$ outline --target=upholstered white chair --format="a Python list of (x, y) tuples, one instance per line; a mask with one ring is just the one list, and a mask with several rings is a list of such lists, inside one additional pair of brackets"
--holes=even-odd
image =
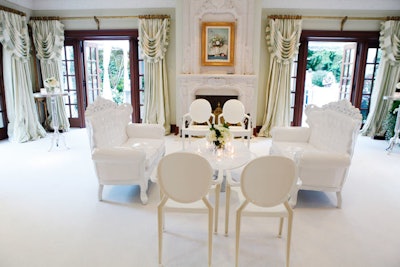
[(332, 192), (336, 192), (337, 198), (337, 207), (340, 208), (342, 203), (342, 198), (341, 193), (349, 170), (356, 141), (361, 124), (362, 117), (359, 110), (353, 106), (348, 100), (341, 100), (339, 101), (330, 103), (320, 107), (313, 105), (308, 105), (305, 110), (308, 127), (277, 127), (272, 130), (272, 141), (270, 153), (274, 155), (284, 155), (292, 157), (295, 150), (296, 153), (299, 176), (301, 181), (301, 185), (299, 189)]
[(280, 218), (279, 234), (277, 235), (281, 237), (284, 220), (287, 217), (287, 231), (286, 266), (289, 267), (293, 211), (288, 202), (291, 191), (296, 181), (296, 167), (294, 161), (286, 157), (280, 156), (263, 156), (253, 160), (244, 167), (240, 180), (241, 180), (240, 188), (245, 199), (238, 209), (236, 215), (236, 249), (235, 258), (236, 266), (238, 266), (239, 252), (239, 241), (241, 233), (241, 222), (242, 216), (253, 216), (276, 217)]
[(159, 162), (157, 174), (157, 179), (161, 192), (161, 200), (158, 206), (158, 224), (159, 258), (159, 264), (162, 264), (163, 231), (164, 227), (164, 211), (191, 212), (208, 212), (208, 265), (211, 266), (212, 252), (212, 239), (213, 217), (213, 207), (207, 198), (212, 185), (213, 169), (207, 160), (198, 154), (187, 152), (176, 152), (167, 155)]
[(230, 132), (232, 133), (233, 137), (241, 137), (242, 139), (247, 138), (247, 144), (249, 147), (253, 129), (251, 117), (245, 113), (245, 109), (243, 103), (236, 99), (231, 99), (227, 101), (223, 104), (222, 112), (217, 119), (219, 124), (225, 123), (229, 125)]
[[(206, 136), (209, 132), (211, 124), (215, 124), (215, 116), (212, 112), (212, 108), (210, 103), (205, 99), (195, 99), (191, 104), (188, 112), (183, 117), (181, 129), (183, 148), (185, 148), (185, 140), (187, 135), (190, 142), (192, 136)], [(211, 117), (211, 122), (209, 121)]]
[(164, 129), (161, 125), (131, 123), (132, 106), (129, 104), (118, 105), (112, 101), (99, 97), (87, 108), (85, 115), (87, 132), (89, 136), (92, 158), (99, 184), (98, 198), (101, 202), (104, 185), (140, 185), (140, 197), (143, 204), (146, 204), (148, 200), (147, 192), (150, 176), (160, 160), (165, 153)]

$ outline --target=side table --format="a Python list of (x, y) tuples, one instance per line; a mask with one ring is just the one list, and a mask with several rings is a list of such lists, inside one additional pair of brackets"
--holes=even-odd
[(69, 149), (66, 144), (64, 136), (60, 133), (59, 128), (58, 113), (58, 109), (56, 101), (57, 97), (67, 96), (69, 94), (66, 92), (56, 92), (52, 93), (34, 93), (34, 97), (37, 98), (44, 97), (50, 99), (51, 105), (52, 124), (54, 132), (53, 133), (51, 145), (49, 149), (50, 152), (53, 149), (54, 143), (58, 148), (60, 139), (61, 139), (64, 145), (67, 149)]

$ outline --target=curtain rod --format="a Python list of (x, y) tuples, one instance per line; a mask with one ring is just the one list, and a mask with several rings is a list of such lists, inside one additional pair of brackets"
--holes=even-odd
[(150, 19), (159, 19), (170, 18), (170, 16), (168, 15), (133, 15), (129, 16), (87, 16), (67, 17), (33, 17), (30, 19), (35, 20), (52, 20), (50, 19), (57, 20), (77, 20), (104, 19), (137, 19), (135, 18), (143, 19), (141, 18)]
[(144, 19), (161, 19), (170, 18), (170, 16), (168, 15), (138, 15), (136, 16), (89, 16), (69, 17), (58, 17), (52, 16), (54, 17), (31, 17), (31, 20), (89, 20), (93, 19), (96, 22), (98, 31), (100, 28), (100, 19), (137, 19), (135, 18)]
[(9, 12), (20, 15), (21, 16), (25, 16), (27, 15), (23, 12), (10, 8), (4, 6), (0, 6), (0, 10), (2, 10), (8, 12)]
[(267, 17), (270, 19), (325, 19), (330, 20), (334, 19), (341, 20), (400, 20), (400, 17), (398, 16), (377, 17), (359, 17), (339, 16), (313, 16), (283, 15), (271, 15)]

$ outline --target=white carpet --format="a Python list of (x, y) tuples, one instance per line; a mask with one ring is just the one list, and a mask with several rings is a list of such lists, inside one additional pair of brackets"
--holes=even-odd
[[(149, 204), (145, 206), (140, 203), (138, 186), (106, 186), (104, 192), (104, 202), (97, 201), (97, 182), (92, 165), (87, 137), (85, 129), (73, 129), (65, 134), (69, 150), (58, 148), (48, 152), (51, 141), (51, 135), (43, 139), (22, 144), (0, 141), (0, 267), (7, 267), (140, 267), (157, 266), (157, 228), (156, 207), (159, 200), (157, 184), (151, 184), (149, 191)], [(400, 149), (398, 145), (389, 156), (385, 151), (387, 143), (360, 136), (357, 143), (351, 169), (343, 191), (343, 209), (336, 209), (336, 196), (332, 193), (301, 191), (295, 212), (291, 256), (291, 267), (400, 267)], [(166, 232), (164, 236), (164, 266), (207, 266), (207, 227), (205, 214), (166, 214)], [(276, 238), (279, 220), (258, 218), (245, 218), (243, 222), (239, 266), (285, 266), (285, 231), (282, 239)], [(229, 237), (223, 236), (224, 210), (224, 194), (222, 194), (218, 235), (213, 235), (213, 266), (234, 266), (235, 239), (234, 226), (234, 215), (231, 211)], [(264, 138), (254, 138), (251, 144), (251, 150), (259, 155), (267, 154), (271, 140)], [(176, 136), (167, 136), (167, 153), (181, 149), (181, 140)]]

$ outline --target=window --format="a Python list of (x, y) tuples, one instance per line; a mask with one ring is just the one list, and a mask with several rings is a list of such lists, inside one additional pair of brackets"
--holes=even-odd
[(380, 61), (381, 55), (381, 50), (377, 48), (368, 48), (366, 63), (364, 79), (361, 99), (360, 110), (362, 114), (363, 120), (363, 124), (365, 123), (370, 109), (371, 96), (372, 92), (375, 82)]

